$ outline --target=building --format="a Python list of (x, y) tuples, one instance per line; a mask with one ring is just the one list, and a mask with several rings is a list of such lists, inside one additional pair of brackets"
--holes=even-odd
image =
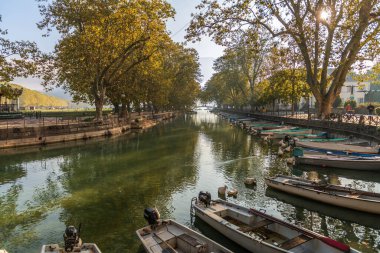
[(14, 112), (19, 110), (19, 98), (21, 95), (23, 91), (23, 89), (13, 88), (9, 85), (0, 84), (0, 112)]

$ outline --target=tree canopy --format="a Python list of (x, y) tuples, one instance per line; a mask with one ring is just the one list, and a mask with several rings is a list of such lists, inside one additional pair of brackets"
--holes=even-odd
[[(198, 7), (199, 13), (195, 14), (188, 30), (188, 40), (196, 40), (205, 34), (211, 36), (217, 44), (227, 33), (241, 29), (246, 30), (261, 28), (270, 33), (273, 41), (282, 45), (294, 48), (294, 53), (301, 56), (306, 73), (306, 81), (319, 106), (321, 116), (323, 117), (330, 113), (332, 104), (340, 93), (347, 75), (354, 65), (366, 60), (374, 60), (379, 51), (380, 19), (380, 2), (375, 0), (341, 0), (337, 1), (309, 0), (291, 0), (287, 1), (271, 0), (256, 1), (244, 0), (225, 0), (222, 5), (216, 0), (203, 0)], [(331, 74), (327, 73), (329, 67), (334, 69)]]
[[(162, 53), (169, 48), (176, 47), (169, 36), (166, 27), (166, 21), (175, 14), (170, 4), (163, 0), (110, 0), (79, 1), (56, 0), (50, 3), (41, 4), (40, 10), (44, 18), (39, 24), (40, 28), (50, 31), (53, 26), (62, 36), (50, 60), (50, 70), (45, 77), (45, 85), (60, 85), (70, 92), (76, 100), (94, 103), (96, 107), (98, 120), (102, 118), (102, 106), (109, 101), (116, 105), (122, 103), (123, 107), (132, 104), (137, 107), (142, 103), (152, 103), (161, 107), (169, 104), (166, 94), (170, 92), (170, 86), (164, 77), (170, 69), (162, 68), (166, 55)], [(177, 46), (177, 51), (179, 50), (186, 54), (186, 49)], [(197, 61), (196, 55), (192, 53), (193, 61)], [(189, 99), (194, 103), (194, 98)], [(198, 62), (195, 67), (199, 68)]]
[[(36, 44), (32, 42), (26, 41), (12, 41), (6, 38), (7, 30), (2, 30), (0, 27), (0, 83), (6, 83), (12, 81), (16, 77), (27, 77), (36, 74), (38, 69), (38, 62), (40, 61), (42, 56)], [(0, 17), (0, 24), (1, 22), (1, 15)]]

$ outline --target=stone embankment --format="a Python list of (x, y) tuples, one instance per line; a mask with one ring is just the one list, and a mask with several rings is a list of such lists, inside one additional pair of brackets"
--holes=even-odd
[(159, 123), (161, 121), (170, 119), (175, 117), (178, 114), (171, 112), (165, 112), (167, 113), (153, 114), (147, 114), (133, 117), (129, 122), (123, 120), (116, 117), (111, 117), (101, 122), (85, 122), (79, 119), (71, 120), (62, 119), (59, 121), (45, 120), (36, 124), (30, 124), (30, 125), (23, 120), (22, 124), (18, 124), (14, 121), (5, 128), (0, 128), (0, 149), (37, 145), (47, 145), (47, 144), (64, 142), (90, 139), (95, 138), (121, 135), (128, 133), (134, 130), (145, 129), (152, 127)]

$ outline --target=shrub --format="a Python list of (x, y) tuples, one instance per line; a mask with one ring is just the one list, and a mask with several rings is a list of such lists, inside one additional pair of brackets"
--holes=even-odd
[(355, 100), (347, 100), (346, 102), (345, 100), (344, 107), (348, 106), (346, 105), (349, 104), (350, 104), (352, 109), (356, 108), (357, 106), (357, 104)]
[(342, 102), (342, 100), (340, 96), (338, 96), (335, 100), (333, 104), (333, 108), (337, 108), (341, 106)]
[(376, 114), (380, 116), (380, 107), (377, 107), (375, 110)]

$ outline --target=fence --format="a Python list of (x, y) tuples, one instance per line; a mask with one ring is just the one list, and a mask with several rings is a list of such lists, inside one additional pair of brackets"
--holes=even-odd
[(70, 116), (62, 117), (41, 117), (38, 113), (22, 119), (13, 120), (9, 119), (3, 120), (0, 121), (0, 141), (5, 140), (13, 140), (27, 138), (43, 138), (49, 136), (53, 136), (91, 132), (100, 131), (104, 130), (104, 131), (118, 127), (122, 127), (125, 129), (130, 128), (130, 122), (142, 118), (152, 120), (164, 120), (175, 116), (175, 113), (169, 112), (156, 114), (148, 113), (143, 113), (139, 114), (137, 113), (131, 114), (128, 119), (117, 117), (119, 116), (106, 115), (101, 122), (93, 121), (93, 116), (75, 117)]
[(234, 110), (222, 110), (222, 111), (239, 114), (242, 114), (270, 121), (279, 122), (283, 122), (289, 124), (320, 129), (323, 130), (330, 130), (373, 140), (380, 141), (380, 117), (372, 115), (360, 115), (348, 113), (341, 114), (333, 113), (328, 117), (324, 119), (320, 119), (313, 113), (297, 112), (292, 115), (288, 112), (283, 111), (271, 112), (258, 112)]

